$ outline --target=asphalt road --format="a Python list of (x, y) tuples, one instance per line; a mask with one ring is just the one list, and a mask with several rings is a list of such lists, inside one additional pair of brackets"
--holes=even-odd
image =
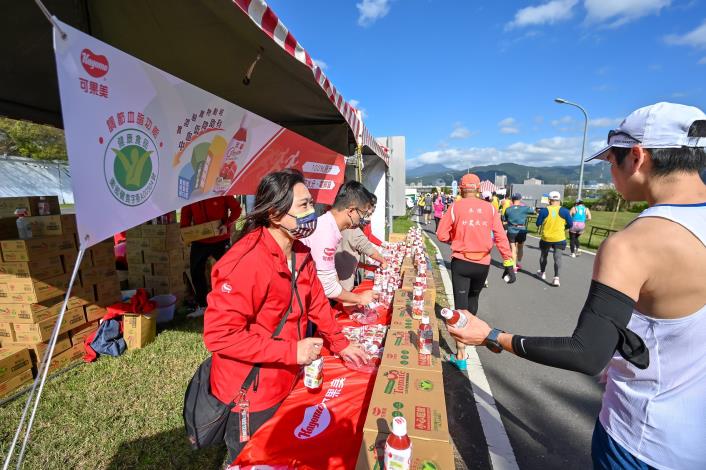
[[(594, 377), (535, 364), (507, 353), (495, 354), (484, 348), (477, 348), (486, 375), (520, 469), (592, 469), (590, 454), (591, 436), (600, 407), (602, 387)], [(508, 286), (501, 278), (502, 271), (499, 254), (494, 249), (494, 262), (489, 275), (489, 288), (482, 290), (478, 314), (492, 326), (517, 334), (541, 336), (571, 336), (590, 284), (594, 256), (587, 254), (572, 258), (565, 252), (561, 274), (561, 287), (554, 287), (534, 275), (539, 267), (538, 239), (528, 237), (523, 264), (516, 283)], [(444, 370), (450, 431), (463, 464), (469, 469), (490, 468), (486, 444), (468, 380), (450, 364), (444, 364)], [(440, 248), (450, 270), (450, 247), (436, 240), (431, 223), (426, 231)], [(554, 277), (551, 253), (547, 269), (548, 282)]]

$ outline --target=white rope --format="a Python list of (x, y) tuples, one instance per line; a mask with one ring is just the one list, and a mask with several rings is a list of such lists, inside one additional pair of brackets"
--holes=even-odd
[(60, 27), (55, 16), (52, 15), (42, 2), (41, 0), (35, 0), (35, 2), (47, 19), (59, 32), (62, 39), (66, 39), (67, 35)]

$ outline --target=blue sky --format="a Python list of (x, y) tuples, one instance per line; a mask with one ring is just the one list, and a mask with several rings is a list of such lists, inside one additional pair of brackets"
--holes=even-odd
[(706, 108), (706, 0), (533, 0), (529, 1), (433, 0), (269, 0), (269, 4), (347, 99), (364, 110), (365, 122), (375, 136), (405, 135), (408, 169), (427, 163), (442, 163), (458, 169), (468, 166), (506, 162), (534, 165), (577, 165), (583, 132), (583, 114), (575, 107), (553, 103), (558, 96), (585, 106), (590, 118), (588, 152), (601, 146), (609, 129), (634, 109), (659, 101), (671, 101)]

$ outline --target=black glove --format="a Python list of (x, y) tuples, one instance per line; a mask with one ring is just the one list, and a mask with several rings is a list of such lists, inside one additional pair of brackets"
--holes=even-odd
[[(503, 280), (504, 280), (509, 284), (513, 284), (516, 280), (516, 275), (514, 269), (514, 267), (505, 267), (502, 276)], [(507, 275), (507, 280), (506, 278)]]

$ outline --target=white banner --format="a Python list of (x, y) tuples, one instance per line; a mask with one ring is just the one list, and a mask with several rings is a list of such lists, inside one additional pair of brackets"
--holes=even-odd
[(55, 30), (54, 41), (63, 118), (74, 192), (79, 236), (84, 249), (121, 231), (193, 202), (221, 195), (254, 194), (261, 178), (269, 172), (285, 168), (296, 168), (302, 171), (316, 201), (331, 204), (343, 179), (344, 159), (341, 155), (114, 48), (61, 22), (67, 37), (63, 40)]

